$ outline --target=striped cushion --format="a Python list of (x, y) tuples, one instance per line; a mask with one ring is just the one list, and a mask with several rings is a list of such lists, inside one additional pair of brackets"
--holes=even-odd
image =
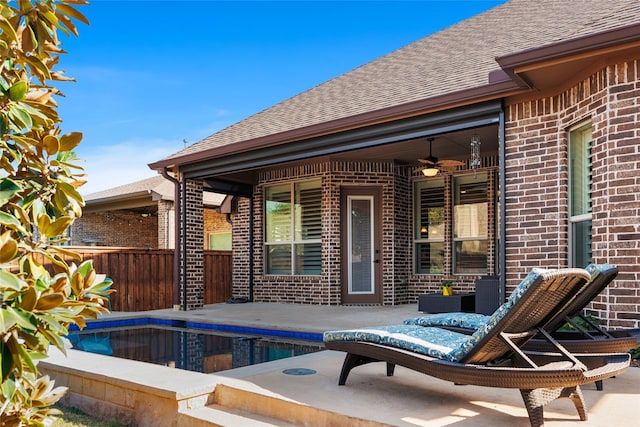
[(473, 313), (455, 312), (450, 312), (448, 313), (442, 313), (427, 315), (409, 319), (405, 319), (403, 323), (408, 325), (431, 326), (447, 326), (475, 330), (485, 325), (491, 316)]
[(437, 328), (431, 328), (414, 325), (395, 325), (336, 331), (329, 331), (324, 333), (324, 342), (337, 341), (360, 341), (376, 343), (406, 350), (444, 360), (457, 361), (460, 349), (470, 336)]

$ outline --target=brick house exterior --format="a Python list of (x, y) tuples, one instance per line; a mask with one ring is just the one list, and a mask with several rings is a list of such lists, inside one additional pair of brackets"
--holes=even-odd
[[(153, 169), (170, 174), (183, 183), (184, 216), (181, 289), (196, 296), (185, 309), (200, 308), (197, 296), (202, 285), (198, 264), (202, 224), (199, 192), (215, 191), (236, 196), (233, 216), (234, 296), (248, 296), (252, 301), (338, 305), (415, 303), (421, 293), (436, 291), (443, 280), (454, 280), (457, 292), (472, 291), (479, 276), (498, 276), (502, 298), (533, 268), (584, 267), (584, 261), (613, 264), (621, 270), (617, 278), (588, 308), (608, 327), (640, 327), (640, 297), (638, 265), (640, 254), (640, 101), (640, 4), (634, 1), (588, 2), (579, 7), (570, 2), (514, 0), (436, 33), (254, 115), (152, 165)], [(355, 218), (368, 209), (372, 212), (366, 223), (372, 242), (371, 292), (355, 293), (351, 286), (356, 264), (364, 252), (355, 252)], [(438, 158), (458, 161), (456, 168), (442, 167), (434, 177), (424, 177), (419, 159), (431, 154), (431, 146)], [(291, 225), (291, 235), (277, 236), (279, 220)], [(479, 139), (481, 158), (471, 156), (473, 142)], [(291, 205), (291, 214), (276, 209)], [(588, 162), (582, 171), (578, 160)]]
[[(70, 230), (70, 246), (100, 246), (163, 249), (174, 249), (174, 216), (173, 185), (163, 177), (158, 176), (86, 195), (83, 215), (74, 222)], [(216, 212), (225, 197), (217, 194), (207, 194), (204, 212), (203, 236), (209, 236), (216, 233), (231, 233), (231, 225), (226, 215)], [(203, 240), (204, 250), (210, 250), (210, 239)]]

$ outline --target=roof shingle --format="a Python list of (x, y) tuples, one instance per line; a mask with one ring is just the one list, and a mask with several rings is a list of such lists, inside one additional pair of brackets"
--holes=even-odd
[(640, 22), (640, 3), (636, 0), (572, 0), (512, 0), (506, 3), (419, 40), (286, 100), (232, 125), (168, 157), (170, 159), (200, 152), (210, 149), (357, 115), (488, 84), (488, 73), (500, 69), (494, 58), (501, 56), (631, 24)]

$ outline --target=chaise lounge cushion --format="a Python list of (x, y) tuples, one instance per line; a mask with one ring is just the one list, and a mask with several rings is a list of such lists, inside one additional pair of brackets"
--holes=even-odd
[(476, 330), (484, 326), (491, 317), (487, 315), (474, 313), (452, 312), (442, 313), (432, 314), (404, 320), (404, 324), (409, 325), (416, 325), (428, 327), (431, 326), (442, 326)]
[(394, 325), (390, 326), (370, 327), (350, 330), (330, 331), (324, 333), (324, 342), (339, 341), (361, 341), (389, 346), (406, 350), (444, 360), (453, 361), (458, 361), (465, 355), (460, 352), (471, 336), (438, 328), (423, 327), (416, 325)]
[(325, 342), (332, 341), (363, 341), (400, 348), (444, 360), (459, 362), (469, 353), (510, 310), (520, 299), (530, 286), (540, 278), (544, 271), (540, 269), (533, 269), (514, 290), (506, 302), (500, 306), (488, 320), (471, 335), (467, 335), (439, 328), (424, 327), (417, 324), (410, 324), (325, 332), (323, 338)]

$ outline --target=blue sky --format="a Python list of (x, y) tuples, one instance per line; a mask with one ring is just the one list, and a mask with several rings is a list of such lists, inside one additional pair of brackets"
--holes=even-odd
[(80, 38), (63, 38), (66, 55), (61, 59), (60, 68), (78, 81), (59, 85), (66, 97), (59, 100), (63, 131), (82, 131), (85, 137), (77, 150), (89, 182), (80, 189), (84, 195), (156, 175), (146, 165), (184, 148), (184, 139), (190, 144), (268, 107), (441, 29), (504, 2), (496, 0), (396, 1), (327, 1), (225, 1), (95, 0), (80, 9), (90, 21), (90, 26), (79, 24)]

